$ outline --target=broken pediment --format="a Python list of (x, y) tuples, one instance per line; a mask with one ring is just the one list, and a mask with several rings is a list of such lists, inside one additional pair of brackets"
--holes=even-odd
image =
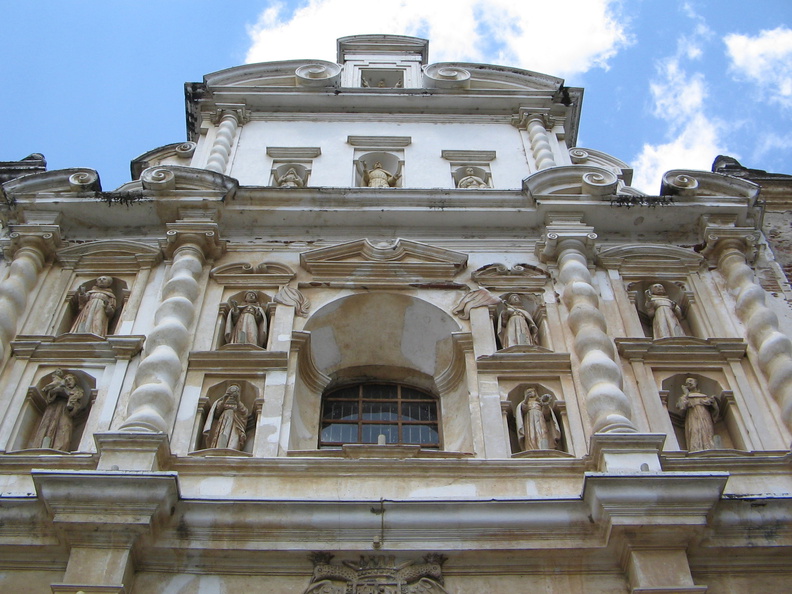
[(188, 142), (174, 143), (159, 147), (145, 153), (132, 160), (131, 165), (132, 180), (138, 180), (142, 172), (149, 167), (164, 165), (189, 166), (192, 157), (197, 146), (195, 142), (187, 141)]
[(9, 200), (29, 195), (50, 194), (73, 194), (87, 192), (94, 193), (102, 190), (98, 172), (92, 169), (86, 168), (71, 168), (42, 172), (24, 176), (14, 179), (3, 184), (3, 189)]
[(550, 196), (572, 196), (574, 200), (602, 200), (615, 195), (619, 185), (619, 178), (612, 170), (590, 165), (573, 165), (552, 167), (536, 172), (523, 180), (523, 189), (534, 199)]
[(241, 262), (219, 265), (211, 270), (210, 275), (220, 284), (228, 286), (276, 286), (285, 285), (295, 277), (294, 271), (287, 265), (275, 262), (263, 262), (256, 265)]
[(494, 263), (480, 268), (472, 273), (472, 279), (481, 286), (489, 289), (502, 290), (539, 290), (544, 287), (549, 277), (548, 273), (538, 267), (528, 264), (516, 264), (510, 268), (506, 264)]
[(234, 178), (208, 170), (182, 166), (163, 165), (147, 168), (141, 172), (139, 180), (127, 183), (118, 188), (117, 192), (133, 192), (147, 191), (155, 196), (173, 194), (183, 197), (201, 196), (202, 200), (209, 198), (215, 198), (222, 201), (233, 198), (240, 183)]
[(452, 88), (482, 90), (504, 90), (557, 92), (563, 85), (563, 79), (543, 74), (516, 68), (500, 67), (494, 67), (490, 65), (473, 63), (451, 62), (447, 63), (436, 63), (423, 67), (423, 73), (424, 85), (428, 88)]
[(717, 197), (747, 199), (751, 204), (758, 196), (760, 187), (753, 182), (727, 175), (705, 171), (685, 170), (672, 170), (665, 173), (662, 180), (661, 195), (667, 195), (674, 196), (677, 201), (692, 201), (699, 197)]
[(605, 268), (618, 271), (626, 279), (645, 278), (650, 277), (655, 278), (684, 279), (688, 274), (699, 270), (705, 260), (702, 256), (691, 249), (668, 245), (629, 244), (600, 250), (598, 254), (599, 263)]
[(57, 259), (64, 267), (75, 269), (81, 272), (94, 272), (98, 274), (104, 274), (109, 270), (118, 273), (134, 273), (142, 268), (154, 266), (162, 257), (160, 246), (125, 240), (101, 240), (70, 246), (57, 251)]
[(329, 247), (304, 252), (300, 257), (302, 266), (314, 275), (314, 283), (362, 284), (394, 285), (415, 284), (453, 284), (452, 279), (468, 264), (466, 254), (413, 241), (401, 239), (372, 243), (367, 238)]
[(338, 64), (322, 60), (302, 60), (283, 61), (249, 64), (219, 71), (205, 75), (204, 80), (204, 85), (209, 88), (222, 86), (241, 87), (318, 87), (337, 86), (340, 78), (341, 68)]

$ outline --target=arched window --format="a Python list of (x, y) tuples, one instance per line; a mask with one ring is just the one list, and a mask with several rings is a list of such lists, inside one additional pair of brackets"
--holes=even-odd
[(366, 383), (340, 388), (326, 393), (322, 400), (322, 420), (319, 447), (339, 447), (344, 444), (381, 444), (383, 434), (385, 443), (419, 445), (425, 448), (439, 448), (437, 401), (429, 394), (411, 387), (395, 384), (384, 384)]

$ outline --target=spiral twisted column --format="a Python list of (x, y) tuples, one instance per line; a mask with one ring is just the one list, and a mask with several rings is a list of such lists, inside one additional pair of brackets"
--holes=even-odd
[[(165, 251), (172, 259), (170, 274), (163, 288), (162, 299), (154, 316), (154, 328), (147, 337), (141, 363), (136, 372), (133, 391), (129, 398), (126, 421), (121, 426), (122, 431), (143, 432), (169, 432), (176, 407), (175, 388), (185, 366), (192, 335), (192, 328), (197, 312), (196, 303), (201, 293), (200, 278), (207, 258), (219, 255), (224, 247), (217, 238), (215, 224), (208, 223), (203, 225), (192, 224), (190, 229), (169, 229), (168, 234), (168, 244)], [(177, 222), (168, 227), (180, 226)]]
[(240, 122), (239, 117), (236, 111), (223, 111), (220, 119), (218, 129), (207, 162), (206, 169), (219, 173), (224, 174), (226, 170), (231, 152), (232, 143)]
[(52, 225), (41, 226), (25, 225), (14, 226), (4, 246), (6, 257), (12, 258), (8, 276), (0, 284), (0, 360), (4, 359), (8, 353), (10, 343), (17, 333), (19, 320), (25, 312), (28, 302), (28, 298), (37, 284), (38, 277), (48, 257), (53, 254), (60, 242), (59, 227)]
[(766, 292), (754, 279), (754, 273), (749, 263), (748, 255), (753, 253), (757, 234), (751, 229), (742, 231), (735, 229), (708, 234), (705, 255), (711, 256), (726, 281), (729, 290), (736, 298), (735, 312), (745, 327), (747, 340), (758, 354), (758, 364), (768, 383), (769, 391), (780, 407), (783, 421), (792, 432), (792, 341), (780, 331), (777, 317), (765, 303)]
[(578, 370), (580, 381), (586, 393), (586, 407), (595, 433), (638, 431), (631, 420), (632, 414), (630, 402), (622, 390), (622, 374), (616, 359), (615, 345), (607, 333), (606, 321), (599, 307), (599, 299), (588, 268), (589, 257), (593, 255), (593, 244), (597, 234), (589, 233), (582, 236), (546, 233), (541, 257), (546, 261), (556, 260), (558, 268), (558, 280), (563, 286), (561, 298), (569, 313), (568, 322), (574, 336), (574, 350), (580, 362)]
[(537, 115), (529, 118), (527, 122), (527, 130), (529, 137), (531, 149), (536, 165), (537, 170), (542, 170), (556, 165), (546, 128), (544, 118)]

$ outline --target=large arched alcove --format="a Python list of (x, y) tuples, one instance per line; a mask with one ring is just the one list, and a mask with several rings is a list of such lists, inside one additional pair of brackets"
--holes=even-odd
[(393, 382), (425, 390), (438, 398), (441, 412), (442, 449), (454, 451), (472, 451), (470, 414), (464, 378), (464, 359), (452, 336), (461, 329), (450, 315), (434, 305), (412, 296), (392, 293), (368, 293), (349, 296), (334, 301), (317, 310), (306, 323), (303, 331), (310, 336), (305, 349), (300, 349), (297, 378), (291, 414), (290, 450), (311, 450), (317, 448), (322, 394), (337, 387), (358, 382), (373, 381)]

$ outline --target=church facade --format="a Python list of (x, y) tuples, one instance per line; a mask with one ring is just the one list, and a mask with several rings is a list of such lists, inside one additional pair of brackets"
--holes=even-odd
[(669, 171), (656, 196), (634, 189), (629, 165), (596, 149), (576, 146), (583, 92), (554, 77), (509, 67), (464, 63), (429, 63), (426, 39), (366, 34), (339, 39), (337, 62), (301, 60), (246, 65), (214, 73), (185, 87), (189, 141), (157, 148), (132, 161), (132, 181), (110, 192), (91, 168), (46, 171), (41, 155), (1, 165), (4, 254), (0, 306), (0, 589), (21, 592), (169, 593), (253, 591), (302, 594), (555, 592), (735, 593), (783, 591), (792, 574), (788, 561), (792, 548), (792, 352), (789, 284), (765, 239), (760, 186), (728, 169)]

